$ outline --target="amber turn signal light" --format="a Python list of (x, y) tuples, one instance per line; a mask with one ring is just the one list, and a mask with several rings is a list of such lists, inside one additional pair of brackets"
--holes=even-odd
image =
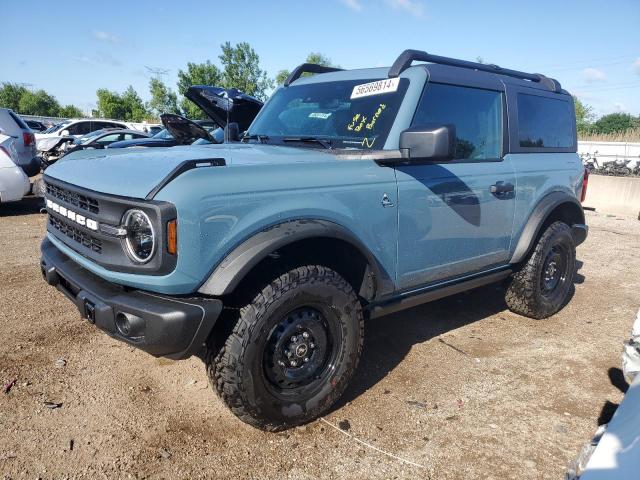
[(168, 253), (175, 255), (177, 252), (177, 220), (173, 219), (167, 223), (167, 249)]

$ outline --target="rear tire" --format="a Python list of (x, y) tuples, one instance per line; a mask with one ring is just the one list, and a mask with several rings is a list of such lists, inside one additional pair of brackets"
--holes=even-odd
[(540, 319), (549, 317), (561, 309), (566, 303), (573, 287), (573, 280), (575, 272), (575, 243), (568, 225), (559, 221), (551, 224), (541, 236), (529, 258), (522, 266), (520, 270), (512, 275), (506, 293), (505, 300), (510, 310), (514, 312), (531, 318)]
[(212, 346), (206, 354), (205, 361), (210, 382), (225, 403), (242, 421), (264, 430), (277, 431), (308, 422), (325, 413), (343, 393), (357, 366), (362, 349), (364, 324), (361, 305), (353, 289), (338, 273), (320, 265), (310, 265), (292, 269), (270, 282), (247, 304), (241, 308), (238, 320), (222, 348), (218, 351)]

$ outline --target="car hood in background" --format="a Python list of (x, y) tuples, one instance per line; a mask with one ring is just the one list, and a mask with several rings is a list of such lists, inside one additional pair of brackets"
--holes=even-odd
[(226, 166), (210, 168), (231, 168), (235, 166), (293, 163), (324, 162), (334, 160), (334, 156), (327, 151), (314, 149), (267, 145), (235, 143), (194, 146), (181, 146), (158, 149), (122, 149), (84, 150), (71, 153), (60, 160), (46, 170), (46, 175), (68, 183), (101, 193), (137, 198), (144, 198), (179, 166), (186, 161), (204, 161), (214, 159), (224, 159)]
[(182, 116), (174, 114), (162, 114), (160, 117), (163, 124), (171, 134), (176, 143), (180, 145), (187, 145), (198, 139), (202, 139), (212, 143), (217, 143), (215, 139), (200, 125)]
[(219, 87), (195, 85), (188, 88), (185, 96), (199, 107), (213, 120), (219, 125), (224, 128), (228, 123), (233, 122), (238, 124), (240, 132), (247, 130), (253, 120), (262, 107), (263, 102), (236, 89), (226, 89)]

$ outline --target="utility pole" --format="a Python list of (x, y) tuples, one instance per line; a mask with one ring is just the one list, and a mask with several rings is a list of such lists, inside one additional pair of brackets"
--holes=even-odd
[(155, 67), (145, 66), (146, 69), (151, 76), (159, 80), (163, 83), (165, 83), (165, 77), (169, 72), (171, 70), (158, 67)]

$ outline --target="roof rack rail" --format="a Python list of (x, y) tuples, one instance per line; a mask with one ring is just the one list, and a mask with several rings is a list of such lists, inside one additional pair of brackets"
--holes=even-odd
[(421, 61), (494, 73), (539, 83), (551, 91), (556, 92), (562, 92), (561, 84), (556, 80), (537, 73), (532, 74), (509, 69), (505, 69), (493, 64), (484, 64), (435, 55), (430, 54), (424, 51), (414, 50), (408, 49), (401, 53), (397, 58), (389, 70), (388, 77), (392, 78), (397, 77), (405, 70), (410, 67), (413, 61)]
[(340, 68), (324, 66), (318, 64), (308, 63), (304, 63), (295, 68), (284, 82), (284, 86), (287, 87), (294, 81), (301, 77), (305, 73), (325, 73), (344, 70)]

